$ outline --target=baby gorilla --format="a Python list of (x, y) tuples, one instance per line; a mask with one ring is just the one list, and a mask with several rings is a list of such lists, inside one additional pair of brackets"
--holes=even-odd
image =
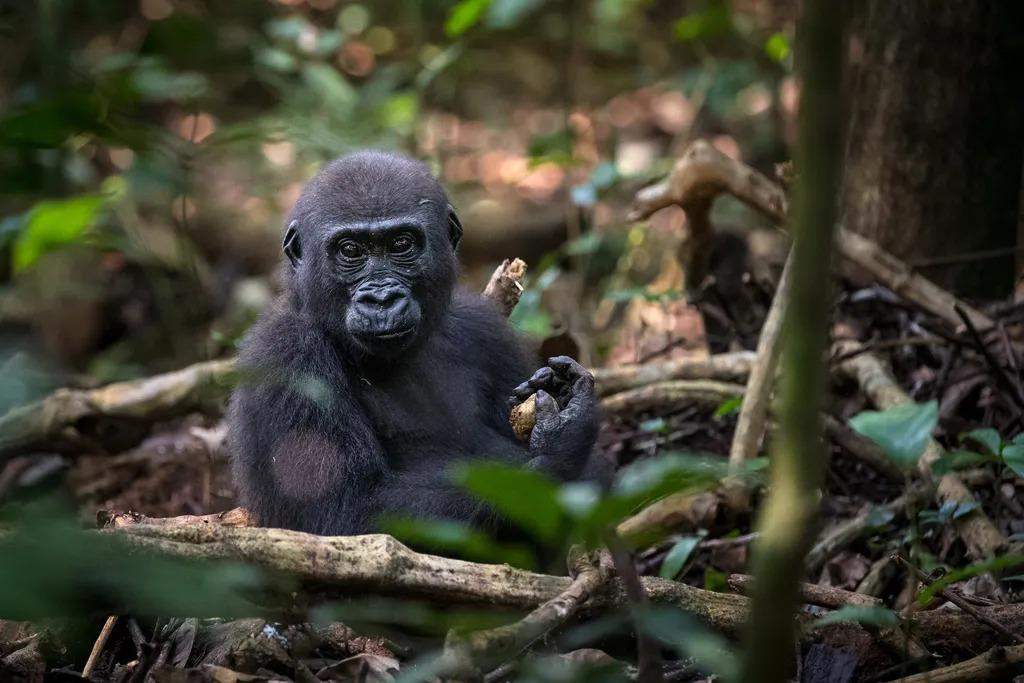
[[(228, 414), (235, 477), (243, 503), (262, 525), (326, 534), (356, 534), (373, 530), (381, 513), (461, 520), (488, 527), (502, 526), (487, 508), (459, 490), (448, 477), (451, 464), (482, 459), (516, 464), (566, 480), (582, 477), (590, 457), (598, 425), (593, 377), (569, 357), (554, 358), (529, 379), (527, 357), (497, 307), (482, 297), (455, 290), (457, 266), (455, 251), (463, 230), (442, 188), (423, 164), (398, 155), (362, 151), (331, 162), (308, 184), (293, 210), (284, 239), (284, 252), (290, 263), (285, 292), (249, 331), (240, 356), (242, 384), (234, 393)], [(510, 392), (520, 400), (536, 392), (538, 418), (528, 446), (517, 441), (508, 422)]]

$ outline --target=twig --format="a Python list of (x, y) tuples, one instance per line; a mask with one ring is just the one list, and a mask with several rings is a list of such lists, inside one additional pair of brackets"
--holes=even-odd
[(527, 268), (526, 263), (519, 258), (506, 259), (496, 268), (483, 292), (484, 297), (492, 300), (507, 317), (517, 305), (524, 289), (522, 284)]
[(118, 619), (118, 615), (110, 615), (106, 619), (104, 624), (95, 642), (81, 673), (82, 679), (88, 679), (96, 665), (98, 659), (109, 638)]
[(37, 402), (11, 410), (0, 419), (0, 460), (23, 453), (30, 448), (73, 440), (78, 436), (74, 431), (79, 422), (88, 417), (97, 417), (130, 420), (154, 420), (183, 414), (195, 410), (215, 410), (233, 385), (235, 374), (234, 359), (228, 359), (194, 364), (184, 369), (139, 380), (114, 383), (101, 388), (88, 390), (60, 389)]
[[(617, 535), (612, 531), (606, 540), (618, 575), (623, 583), (628, 601), (634, 609), (634, 613), (638, 613), (649, 601), (633, 562), (633, 558)], [(663, 679), (660, 650), (658, 645), (645, 629), (637, 624), (637, 649), (638, 683), (661, 683)]]
[(750, 371), (729, 455), (729, 467), (732, 474), (738, 474), (748, 460), (756, 456), (764, 433), (772, 384), (775, 376), (781, 346), (780, 341), (784, 318), (789, 298), (793, 256), (794, 251), (790, 250), (778, 286), (759, 338), (757, 348), (757, 359)]
[(906, 478), (901, 469), (875, 443), (857, 433), (831, 415), (823, 414), (823, 421), (826, 434), (830, 437), (842, 448), (851, 455), (894, 482), (903, 482)]
[(463, 637), (451, 633), (446, 641), (440, 675), (444, 677), (475, 676), (498, 667), (523, 651), (547, 633), (563, 624), (575, 614), (579, 607), (606, 584), (611, 575), (609, 563), (597, 557), (590, 557), (581, 549), (576, 547), (570, 550), (569, 559), (570, 569), (575, 578), (564, 591), (539, 606), (520, 620), (512, 624), (469, 634)]
[[(800, 589), (801, 599), (805, 602), (816, 605), (832, 608), (839, 608), (847, 605), (866, 606), (879, 606), (883, 604), (878, 598), (833, 587), (823, 586), (807, 583), (800, 583)], [(742, 574), (731, 574), (726, 580), (732, 590), (745, 595), (749, 593), (754, 582), (754, 576)]]
[(1015, 408), (1015, 412), (1018, 422), (1024, 422), (1024, 414), (1022, 410), (1024, 406), (1024, 393), (1020, 391), (1020, 386), (1011, 381), (1001, 365), (991, 352), (981, 335), (967, 314), (959, 305), (954, 308), (966, 327), (974, 342), (975, 347), (983, 357), (996, 378), (998, 384), (1010, 395)]
[(593, 369), (598, 395), (605, 396), (630, 389), (670, 380), (715, 380), (725, 382), (737, 382), (746, 380), (756, 355), (749, 351), (739, 351), (712, 355), (706, 358), (687, 358), (671, 361)]
[(973, 683), (980, 681), (1009, 680), (1009, 676), (1014, 673), (1019, 663), (1024, 662), (1024, 644), (1010, 647), (997, 646), (978, 656), (949, 666), (897, 679), (893, 679), (892, 683)]
[(925, 500), (930, 494), (929, 488), (919, 484), (906, 494), (878, 508), (866, 511), (852, 518), (838, 524), (823, 533), (807, 555), (806, 564), (809, 574), (816, 574), (829, 558), (861, 537), (872, 525), (872, 521), (880, 512), (895, 516), (903, 513), (911, 503)]
[(607, 414), (628, 414), (668, 405), (674, 405), (684, 401), (691, 401), (716, 406), (729, 399), (743, 395), (744, 387), (738, 384), (708, 380), (672, 380), (659, 382), (607, 396), (601, 400), (601, 408)]
[[(1024, 637), (1010, 630), (984, 613), (961, 596), (955, 589), (947, 588), (941, 588), (936, 591), (937, 595), (947, 600), (993, 630), (1018, 643), (1024, 644)], [(892, 557), (921, 581), (924, 585), (928, 586), (932, 583), (927, 575), (897, 552), (893, 553)]]
[(962, 302), (954, 295), (913, 271), (903, 262), (887, 252), (870, 240), (847, 229), (840, 229), (837, 238), (837, 246), (844, 257), (864, 269), (894, 292), (949, 323), (955, 328), (960, 325), (960, 318), (955, 309), (961, 307), (976, 327), (987, 330), (993, 326), (992, 318)]
[(97, 512), (97, 525), (102, 528), (117, 528), (138, 525), (171, 526), (189, 526), (210, 524), (228, 527), (238, 527), (255, 526), (251, 517), (246, 509), (241, 507), (237, 507), (226, 511), (205, 515), (188, 515), (166, 518), (159, 518), (149, 517), (133, 511), (124, 512), (101, 510)]

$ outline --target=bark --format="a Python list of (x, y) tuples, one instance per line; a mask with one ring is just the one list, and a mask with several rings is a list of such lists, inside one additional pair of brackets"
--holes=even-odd
[[(849, 119), (843, 198), (844, 224), (905, 261), (1015, 246), (1024, 141), (1024, 104), (1017, 81), (1023, 52), (1024, 12), (1019, 2), (1002, 2), (902, 0), (871, 0), (849, 4), (853, 11), (850, 34), (848, 84)], [(1006, 251), (980, 266), (958, 264), (928, 269), (927, 275), (942, 286), (976, 294), (1006, 295), (1012, 284), (1014, 255)]]

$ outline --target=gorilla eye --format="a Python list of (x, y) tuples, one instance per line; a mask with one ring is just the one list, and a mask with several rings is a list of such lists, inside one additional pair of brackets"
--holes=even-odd
[(414, 243), (412, 237), (405, 235), (399, 235), (391, 241), (390, 250), (392, 253), (399, 254), (407, 253), (413, 249)]
[(356, 259), (361, 257), (363, 252), (361, 247), (353, 240), (345, 240), (339, 245), (339, 250), (344, 257), (351, 259)]

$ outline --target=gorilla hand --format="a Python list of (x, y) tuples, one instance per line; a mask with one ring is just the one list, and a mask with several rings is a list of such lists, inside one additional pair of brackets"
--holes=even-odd
[(513, 390), (513, 401), (521, 401), (536, 393), (536, 422), (531, 434), (529, 448), (534, 457), (532, 464), (565, 479), (577, 478), (586, 463), (596, 438), (598, 427), (598, 414), (593, 375), (577, 362), (566, 356), (549, 358), (548, 366), (542, 367), (528, 380)]

